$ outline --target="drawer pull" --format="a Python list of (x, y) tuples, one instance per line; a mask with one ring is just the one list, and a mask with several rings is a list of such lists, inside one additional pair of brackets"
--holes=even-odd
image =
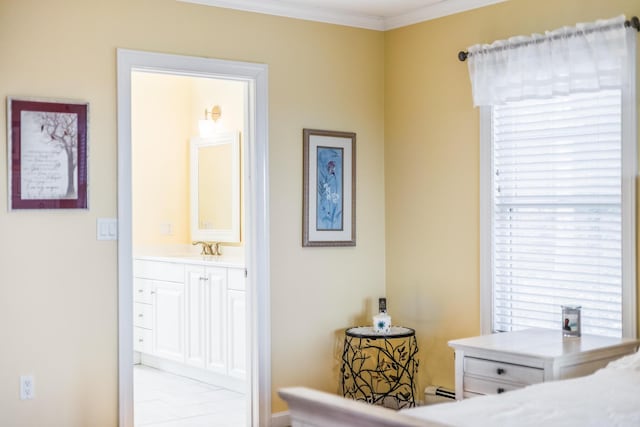
[(498, 394), (501, 394), (505, 392), (506, 390), (503, 388), (498, 388), (497, 391)]
[(143, 343), (144, 341), (143, 337), (142, 339), (141, 337), (138, 341), (139, 343)]
[(498, 375), (502, 375), (506, 373), (505, 369), (501, 368), (497, 368), (496, 372)]
[(141, 318), (145, 316), (141, 313), (139, 314), (138, 315), (139, 318)]

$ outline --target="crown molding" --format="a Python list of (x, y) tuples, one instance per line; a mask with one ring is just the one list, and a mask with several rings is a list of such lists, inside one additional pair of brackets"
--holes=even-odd
[(509, 0), (442, 0), (405, 14), (386, 17), (366, 14), (350, 13), (336, 9), (298, 5), (291, 3), (266, 1), (262, 0), (177, 0), (177, 1), (265, 14), (327, 23), (381, 31), (393, 29), (489, 5)]
[(383, 30), (390, 30), (454, 14), (495, 4), (507, 1), (509, 0), (449, 0), (445, 1), (441, 1), (405, 14), (384, 18), (384, 26)]
[(363, 14), (347, 13), (341, 10), (325, 8), (313, 7), (290, 4), (282, 4), (278, 2), (272, 2), (261, 0), (176, 0), (181, 2), (198, 4), (211, 6), (265, 14), (312, 21), (376, 30), (380, 31), (384, 30), (384, 17)]

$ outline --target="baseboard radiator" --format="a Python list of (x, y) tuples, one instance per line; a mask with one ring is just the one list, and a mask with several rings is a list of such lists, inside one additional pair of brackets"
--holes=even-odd
[(455, 392), (439, 386), (432, 385), (425, 388), (425, 405), (435, 404), (440, 403), (450, 402), (455, 400)]

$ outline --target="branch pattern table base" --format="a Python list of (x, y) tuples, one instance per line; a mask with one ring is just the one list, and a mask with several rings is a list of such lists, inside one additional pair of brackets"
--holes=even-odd
[(388, 333), (384, 334), (374, 332), (372, 327), (356, 327), (348, 329), (345, 333), (344, 349), (342, 354), (341, 385), (343, 396), (368, 403), (397, 409), (415, 406), (416, 387), (415, 383), (419, 362), (417, 358), (418, 348), (414, 329), (399, 327), (392, 327)]

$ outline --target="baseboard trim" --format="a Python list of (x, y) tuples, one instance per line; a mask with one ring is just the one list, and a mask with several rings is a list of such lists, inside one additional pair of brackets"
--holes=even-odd
[(291, 423), (289, 411), (282, 411), (284, 412), (273, 413), (272, 415), (272, 419), (271, 426), (274, 427), (290, 427)]
[(142, 353), (140, 356), (140, 364), (162, 370), (174, 374), (186, 377), (209, 384), (214, 385), (241, 393), (247, 393), (247, 382), (243, 380), (227, 375), (217, 373), (204, 369), (195, 367), (148, 354)]

